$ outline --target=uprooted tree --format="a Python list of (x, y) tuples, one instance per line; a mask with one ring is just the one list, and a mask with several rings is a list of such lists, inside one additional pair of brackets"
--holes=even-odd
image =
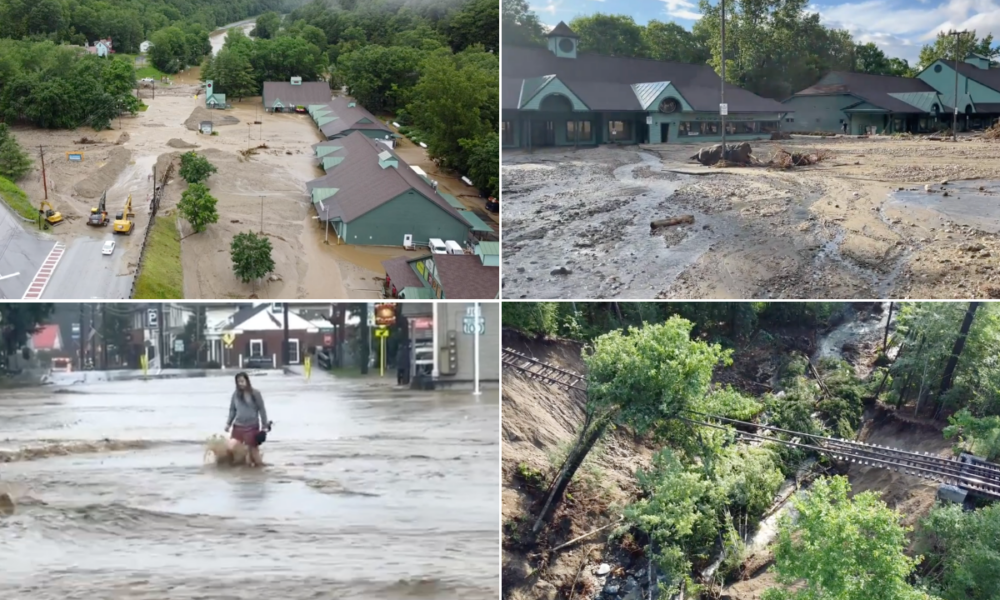
[(717, 345), (691, 339), (692, 323), (675, 315), (665, 322), (629, 328), (627, 332), (616, 330), (598, 337), (583, 355), (587, 370), (587, 397), (584, 421), (566, 459), (553, 482), (541, 511), (532, 529), (532, 535), (536, 535), (555, 511), (575, 473), (610, 426), (628, 426), (640, 435), (683, 411), (695, 400), (704, 396), (709, 388), (714, 367), (721, 362), (730, 363), (730, 353)]

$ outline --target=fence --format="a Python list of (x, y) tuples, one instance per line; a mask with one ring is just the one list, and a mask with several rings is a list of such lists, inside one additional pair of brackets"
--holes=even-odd
[(154, 176), (154, 190), (150, 208), (150, 215), (148, 223), (143, 235), (136, 271), (132, 281), (129, 297), (134, 299), (135, 295), (137, 281), (141, 271), (149, 238), (152, 232), (159, 206), (162, 199), (167, 181), (172, 172), (173, 165), (172, 161), (166, 169), (161, 179), (157, 182)]

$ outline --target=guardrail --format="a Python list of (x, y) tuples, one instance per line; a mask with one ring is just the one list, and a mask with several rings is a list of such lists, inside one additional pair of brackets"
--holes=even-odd
[[(136, 289), (136, 284), (141, 271), (147, 245), (163, 195), (167, 181), (172, 172), (173, 166), (172, 161), (168, 166), (158, 183), (154, 177), (154, 190), (152, 199), (150, 205), (150, 217), (143, 235), (143, 239), (141, 243), (139, 257), (137, 263), (135, 275), (132, 281), (129, 298), (134, 300)], [(136, 226), (133, 221), (133, 228)]]

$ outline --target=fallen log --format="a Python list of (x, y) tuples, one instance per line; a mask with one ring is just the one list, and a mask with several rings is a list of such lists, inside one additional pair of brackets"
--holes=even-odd
[(654, 220), (650, 222), (651, 231), (661, 227), (666, 227), (684, 224), (694, 224), (694, 215), (683, 215), (678, 217), (673, 217), (665, 219)]

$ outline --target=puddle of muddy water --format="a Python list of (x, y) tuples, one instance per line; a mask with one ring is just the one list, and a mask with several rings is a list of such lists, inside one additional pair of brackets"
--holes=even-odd
[[(922, 188), (916, 190), (908, 189), (892, 192), (889, 198), (889, 205), (900, 210), (916, 209), (938, 214), (948, 220), (980, 230), (993, 233), (1000, 233), (1000, 182), (975, 180), (949, 182), (946, 186), (934, 185), (929, 193)], [(948, 196), (944, 196), (942, 191), (948, 192)]]
[(475, 399), (466, 392), (416, 393), (365, 380), (338, 380), (322, 374), (308, 382), (296, 377), (259, 378), (253, 382), (262, 393), (276, 427), (262, 449), (268, 469), (220, 468), (202, 462), (206, 438), (224, 427), (231, 384), (227, 377), (76, 385), (74, 394), (56, 394), (50, 389), (12, 395), (0, 401), (0, 435), (11, 446), (60, 446), (70, 452), (19, 459), (0, 466), (4, 487), (14, 491), (15, 513), (0, 519), (0, 594), (16, 599), (125, 598), (141, 600), (260, 597), (260, 587), (283, 599), (431, 597), (445, 599), (493, 600), (499, 593), (497, 505), (499, 501), (498, 393)]

